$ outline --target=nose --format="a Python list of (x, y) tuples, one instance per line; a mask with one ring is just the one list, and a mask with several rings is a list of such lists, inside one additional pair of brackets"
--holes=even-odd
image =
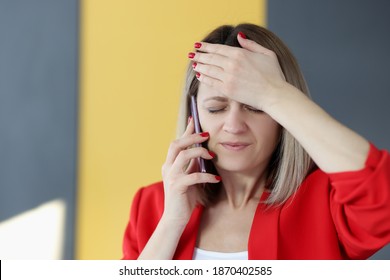
[(224, 131), (229, 133), (236, 134), (242, 133), (246, 131), (248, 127), (245, 121), (245, 116), (238, 106), (232, 106), (232, 107), (227, 113), (224, 120), (223, 129)]

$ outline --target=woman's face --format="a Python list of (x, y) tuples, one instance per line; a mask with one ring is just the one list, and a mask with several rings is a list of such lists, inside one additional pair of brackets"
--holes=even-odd
[(246, 105), (227, 98), (204, 84), (200, 84), (197, 97), (198, 111), (202, 130), (210, 133), (210, 138), (208, 142), (208, 149), (214, 152), (217, 156), (214, 162), (215, 168), (233, 172), (240, 172), (254, 174), (263, 168), (266, 167), (279, 140), (281, 128), (279, 124), (273, 120), (270, 116), (263, 112)]

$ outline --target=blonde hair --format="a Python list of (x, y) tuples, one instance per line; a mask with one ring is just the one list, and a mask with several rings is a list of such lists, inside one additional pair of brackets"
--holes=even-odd
[[(299, 186), (315, 165), (310, 157), (296, 139), (286, 130), (282, 128), (281, 137), (269, 163), (267, 183), (267, 188), (272, 192), (265, 203), (272, 205), (278, 205), (282, 204), (291, 196), (296, 192)], [(247, 38), (273, 51), (277, 55), (278, 60), (287, 82), (299, 89), (310, 98), (310, 95), (304, 78), (296, 60), (286, 45), (274, 34), (270, 31), (262, 27), (252, 24), (241, 24), (236, 26), (226, 25), (218, 27), (209, 34), (201, 41), (210, 43), (223, 44), (236, 47), (240, 47), (237, 37), (238, 32), (243, 32)], [(190, 115), (190, 95), (196, 95), (199, 87), (199, 82), (196, 78), (190, 61), (187, 71), (185, 85), (183, 92), (180, 109), (177, 133), (181, 136), (184, 131), (187, 124), (187, 120)], [(202, 204), (207, 205), (213, 202), (218, 189), (215, 185), (211, 186), (206, 185), (203, 189), (203, 193)], [(216, 174), (216, 170), (212, 163), (208, 161), (213, 174)]]

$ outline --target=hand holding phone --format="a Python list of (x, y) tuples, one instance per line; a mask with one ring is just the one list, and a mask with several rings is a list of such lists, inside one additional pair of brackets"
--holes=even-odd
[[(202, 132), (200, 126), (199, 118), (198, 114), (196, 101), (196, 97), (192, 95), (191, 98), (191, 114), (194, 122), (195, 128), (195, 133), (200, 133)], [(202, 158), (198, 158), (199, 167), (201, 172), (204, 173), (206, 173), (206, 169), (205, 160)], [(201, 147), (201, 144), (196, 144), (197, 147)]]

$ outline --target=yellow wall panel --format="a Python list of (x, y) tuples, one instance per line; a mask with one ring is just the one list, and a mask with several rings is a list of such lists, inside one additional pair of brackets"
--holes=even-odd
[(108, 1), (98, 0), (83, 0), (81, 3), (80, 94), (79, 163), (78, 174), (78, 202), (76, 232), (76, 259), (121, 259), (121, 243), (133, 195), (139, 187), (161, 179), (161, 166), (164, 161), (169, 144), (175, 137), (179, 100), (183, 83), (187, 60), (187, 53), (193, 50), (193, 43), (217, 26), (223, 24), (236, 24), (242, 22), (265, 24), (265, 0), (232, 1), (224, 0), (200, 0), (196, 1), (178, 0), (159, 1), (117, 0)]

